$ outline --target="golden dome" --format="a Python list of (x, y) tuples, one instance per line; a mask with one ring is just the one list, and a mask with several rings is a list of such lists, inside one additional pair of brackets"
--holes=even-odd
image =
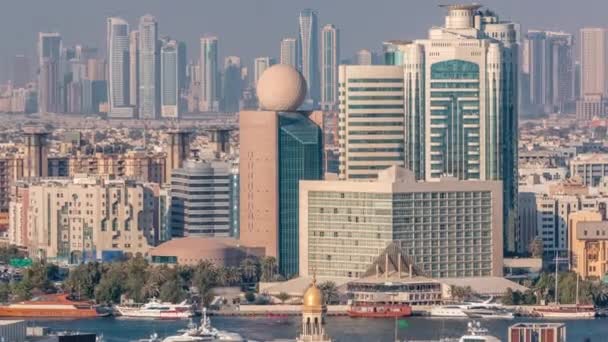
[(320, 289), (316, 286), (316, 282), (313, 282), (304, 294), (303, 299), (303, 306), (309, 308), (322, 307), (324, 303), (323, 295)]

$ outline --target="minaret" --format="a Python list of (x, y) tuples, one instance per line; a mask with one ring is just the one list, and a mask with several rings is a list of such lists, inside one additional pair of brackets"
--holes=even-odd
[(324, 327), (327, 309), (325, 305), (322, 292), (317, 286), (315, 276), (313, 276), (313, 282), (303, 295), (302, 318), (302, 332), (296, 342), (331, 342), (332, 340), (326, 335)]

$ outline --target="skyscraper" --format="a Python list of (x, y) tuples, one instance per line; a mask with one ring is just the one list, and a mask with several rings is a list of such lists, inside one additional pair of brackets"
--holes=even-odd
[(62, 39), (60, 33), (50, 33), (40, 32), (38, 38), (39, 75), (38, 82), (39, 86), (38, 97), (39, 112), (57, 112), (61, 111), (62, 107), (60, 87), (61, 85), (60, 68), (62, 44)]
[(257, 83), (259, 79), (265, 70), (276, 63), (274, 59), (270, 57), (257, 57), (254, 61), (254, 87), (257, 86)]
[(551, 113), (555, 111), (562, 111), (574, 101), (574, 65), (573, 38), (571, 34), (560, 32), (538, 31), (529, 31), (524, 42), (522, 66), (523, 77), (522, 82), (528, 82), (524, 87), (523, 97), (524, 109), (531, 114)]
[(130, 73), (129, 42), (129, 25), (124, 19), (116, 17), (111, 17), (107, 19), (107, 40), (108, 62), (108, 85), (109, 117), (116, 118), (132, 118), (134, 114), (130, 99)]
[(334, 25), (328, 24), (323, 27), (321, 31), (321, 108), (325, 110), (332, 110), (336, 108), (338, 101), (338, 66), (340, 58), (339, 49), (339, 31)]
[(363, 49), (356, 52), (356, 64), (359, 65), (372, 65), (372, 55), (371, 51), (366, 49)]
[(319, 101), (319, 65), (318, 60), (319, 56), (318, 49), (318, 25), (317, 12), (311, 9), (305, 9), (299, 13), (299, 28), (298, 45), (300, 54), (301, 71), (306, 81), (308, 90), (307, 95), (315, 104)]
[(130, 31), (129, 40), (129, 82), (130, 80), (129, 89), (130, 104), (133, 106), (135, 112), (139, 113), (139, 102), (138, 104), (139, 96), (139, 67), (140, 65), (139, 60), (140, 56), (139, 47), (139, 37), (140, 39), (139, 31)]
[(180, 81), (179, 78), (179, 64), (180, 60), (178, 42), (172, 39), (161, 48), (161, 69), (160, 73), (161, 97), (161, 116), (164, 118), (178, 118), (180, 114), (180, 98), (181, 90), (179, 86)]
[(300, 69), (299, 55), (297, 39), (295, 38), (285, 38), (281, 40), (280, 51), (280, 64), (285, 64), (290, 65), (297, 69)]
[(242, 111), (239, 116), (240, 152), (239, 174), (240, 182), (240, 241), (244, 246), (264, 248), (266, 255), (277, 257), (281, 274), (289, 276), (298, 273), (299, 243), (299, 181), (304, 179), (315, 180), (321, 179), (323, 172), (322, 161), (323, 149), (321, 128), (309, 118), (310, 112), (296, 111), (304, 99), (305, 83), (304, 79), (293, 67), (285, 65), (275, 65), (267, 70), (258, 83), (258, 94), (261, 111)]
[(159, 105), (160, 95), (160, 62), (158, 36), (158, 24), (154, 16), (146, 15), (140, 18), (139, 29), (139, 69), (138, 73), (139, 87), (139, 117), (143, 119), (153, 119), (157, 118), (160, 111)]
[(24, 55), (16, 55), (13, 59), (12, 70), (12, 74), (11, 78), (13, 86), (16, 88), (20, 88), (25, 86), (31, 80), (29, 59)]
[[(395, 46), (403, 53), (404, 71), (403, 87), (405, 116), (405, 164), (420, 180), (435, 181), (446, 175), (465, 180), (503, 180), (504, 227), (505, 247), (507, 251), (515, 251), (515, 233), (517, 209), (517, 146), (518, 98), (517, 90), (519, 69), (518, 64), (519, 55), (517, 39), (519, 26), (515, 23), (500, 20), (497, 14), (489, 10), (480, 11), (480, 5), (448, 5), (444, 27), (432, 27), (429, 33), (429, 38), (400, 43)], [(390, 108), (388, 104), (379, 103), (368, 107), (354, 107), (373, 111)], [(341, 115), (345, 115), (345, 109), (360, 105), (352, 99), (346, 99), (346, 103), (341, 108)], [(349, 147), (351, 141), (347, 139), (342, 160), (350, 160)], [(358, 139), (364, 141), (377, 135), (363, 131)], [(362, 80), (358, 87), (373, 89), (376, 85)]]
[(205, 36), (200, 39), (201, 50), (200, 59), (201, 85), (200, 110), (204, 112), (219, 111), (218, 80), (219, 76), (218, 63), (218, 38), (214, 36)]
[(223, 79), (222, 104), (222, 111), (230, 113), (235, 113), (239, 111), (241, 95), (243, 88), (243, 81), (241, 77), (241, 59), (236, 56), (229, 56), (225, 58), (224, 65)]
[(606, 29), (602, 28), (584, 28), (580, 30), (580, 41), (581, 81), (581, 95), (600, 94), (605, 97), (608, 93), (608, 33)]

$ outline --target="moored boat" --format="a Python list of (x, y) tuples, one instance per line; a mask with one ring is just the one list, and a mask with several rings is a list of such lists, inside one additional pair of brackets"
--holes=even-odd
[(115, 309), (121, 316), (128, 317), (149, 318), (172, 319), (176, 319), (189, 318), (195, 315), (191, 305), (184, 301), (178, 304), (175, 304), (162, 302), (154, 298), (153, 298), (147, 303), (139, 306), (125, 305), (116, 306)]
[(598, 311), (591, 305), (573, 305), (569, 306), (561, 305), (553, 305), (549, 306), (540, 308), (535, 308), (533, 311), (540, 316), (544, 318), (572, 319), (590, 319), (595, 317)]
[(107, 316), (111, 313), (90, 302), (82, 301), (72, 301), (67, 294), (54, 294), (41, 296), (29, 301), (25, 301), (6, 305), (0, 305), (0, 317), (47, 317), (82, 318)]
[(412, 315), (412, 311), (410, 306), (406, 304), (361, 303), (354, 303), (347, 309), (347, 313), (350, 317), (373, 318), (384, 318), (407, 317)]

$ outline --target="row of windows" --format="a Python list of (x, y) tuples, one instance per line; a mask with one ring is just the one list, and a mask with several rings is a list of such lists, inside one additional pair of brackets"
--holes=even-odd
[(406, 114), (402, 113), (349, 113), (349, 118), (404, 118)]
[(403, 109), (405, 105), (401, 104), (379, 104), (369, 105), (363, 104), (361, 105), (349, 105), (348, 108), (351, 109)]
[(385, 95), (387, 96), (350, 96), (349, 95), (348, 100), (403, 100), (404, 96), (391, 96)]
[(402, 126), (405, 124), (402, 122), (349, 122), (349, 126)]
[(374, 91), (383, 92), (398, 91), (402, 91), (405, 89), (402, 87), (349, 87), (348, 90), (349, 91), (355, 92), (360, 91), (365, 92)]
[(349, 78), (348, 81), (350, 83), (403, 83), (403, 78), (365, 78), (357, 79)]

